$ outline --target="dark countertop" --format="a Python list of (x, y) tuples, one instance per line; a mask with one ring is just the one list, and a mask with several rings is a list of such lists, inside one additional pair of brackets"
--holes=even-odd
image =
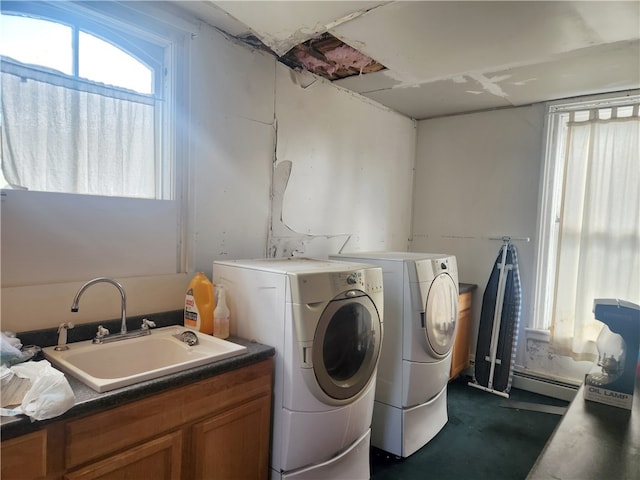
[(0, 433), (3, 440), (22, 435), (40, 429), (49, 423), (82, 415), (93, 413), (161, 392), (168, 389), (178, 387), (214, 376), (270, 358), (275, 354), (275, 348), (235, 337), (231, 337), (227, 340), (247, 347), (247, 351), (240, 355), (158, 378), (142, 382), (129, 386), (102, 393), (98, 393), (70, 375), (65, 375), (76, 397), (76, 402), (74, 406), (62, 415), (48, 420), (31, 422), (30, 418), (24, 415), (13, 417), (1, 417)]
[(526, 480), (600, 480), (604, 479), (633, 480), (640, 478), (640, 380), (636, 379), (633, 407), (632, 411), (583, 399), (584, 384), (578, 391), (574, 399), (538, 458)]
[(461, 294), (473, 291), (478, 288), (476, 284), (463, 283), (459, 283), (459, 294)]

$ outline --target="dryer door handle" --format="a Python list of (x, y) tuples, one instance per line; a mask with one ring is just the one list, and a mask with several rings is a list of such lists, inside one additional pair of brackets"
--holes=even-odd
[(425, 313), (424, 311), (422, 312), (420, 312), (421, 329), (422, 328), (426, 328), (426, 324)]

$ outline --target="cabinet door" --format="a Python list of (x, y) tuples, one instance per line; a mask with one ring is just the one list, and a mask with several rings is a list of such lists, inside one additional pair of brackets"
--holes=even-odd
[(179, 480), (181, 476), (182, 440), (182, 432), (178, 431), (163, 436), (131, 448), (100, 461), (66, 474), (64, 479), (71, 480), (81, 480), (98, 479), (102, 480), (141, 479), (167, 480), (171, 479)]
[(472, 292), (466, 292), (459, 296), (458, 330), (452, 351), (452, 359), (450, 375), (450, 379), (457, 377), (461, 372), (469, 366), (470, 339), (471, 335), (470, 331), (471, 327), (471, 310)]
[(9, 440), (3, 441), (1, 445), (1, 478), (5, 480), (18, 479), (22, 480), (39, 478), (45, 476), (47, 472), (46, 464), (47, 434), (46, 430), (42, 430)]
[(198, 423), (194, 425), (192, 438), (194, 474), (196, 479), (221, 479), (266, 480), (268, 476), (268, 458), (269, 452), (271, 396), (263, 396)]

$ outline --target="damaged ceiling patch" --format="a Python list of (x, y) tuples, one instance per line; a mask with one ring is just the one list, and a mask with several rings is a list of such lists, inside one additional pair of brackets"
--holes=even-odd
[[(466, 75), (473, 79), (477, 81), (487, 93), (494, 95), (498, 97), (505, 98), (508, 96), (507, 93), (502, 90), (498, 83), (506, 79), (510, 78), (510, 75), (506, 75), (489, 78), (482, 74), (478, 73), (467, 73)], [(469, 93), (475, 93), (474, 91)]]
[(300, 68), (311, 72), (332, 81), (339, 79), (383, 70), (386, 67), (328, 33), (316, 37), (294, 47), (279, 59), (284, 63), (292, 68)]

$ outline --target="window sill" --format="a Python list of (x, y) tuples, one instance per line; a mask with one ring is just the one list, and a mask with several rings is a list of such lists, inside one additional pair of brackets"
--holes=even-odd
[(525, 328), (526, 336), (526, 340), (532, 340), (549, 343), (550, 341), (550, 331), (545, 329)]

